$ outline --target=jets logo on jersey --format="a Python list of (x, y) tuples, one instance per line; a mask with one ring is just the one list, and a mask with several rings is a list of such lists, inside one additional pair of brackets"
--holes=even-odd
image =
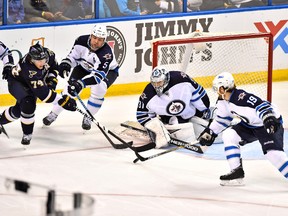
[(179, 100), (175, 100), (171, 102), (167, 105), (167, 113), (173, 115), (177, 115), (181, 113), (185, 108), (185, 103), (182, 103), (184, 102)]
[(240, 95), (239, 93), (238, 100), (238, 101), (243, 100), (246, 95), (243, 91)]
[(29, 71), (29, 78), (31, 78), (38, 73), (35, 71)]
[(105, 58), (107, 60), (111, 59), (112, 55), (108, 53), (104, 55), (103, 58)]

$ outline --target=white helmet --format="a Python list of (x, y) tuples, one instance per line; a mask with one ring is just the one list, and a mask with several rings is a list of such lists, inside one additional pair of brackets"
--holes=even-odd
[(105, 25), (101, 24), (96, 24), (93, 28), (91, 32), (91, 35), (94, 35), (95, 37), (104, 38), (106, 42), (107, 34), (107, 29)]
[(169, 72), (165, 69), (160, 67), (155, 67), (153, 70), (151, 75), (150, 78), (151, 83), (155, 90), (158, 96), (162, 95), (164, 88), (168, 85), (170, 78)]
[(213, 87), (212, 87), (215, 92), (219, 92), (218, 91), (220, 87), (224, 87), (226, 89), (231, 89), (235, 87), (234, 80), (234, 79), (231, 73), (227, 72), (222, 72), (224, 73), (221, 73), (214, 78), (213, 83)]

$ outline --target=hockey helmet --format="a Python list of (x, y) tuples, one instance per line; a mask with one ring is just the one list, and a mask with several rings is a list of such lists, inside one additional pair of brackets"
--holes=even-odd
[(95, 35), (93, 36), (100, 38), (104, 38), (104, 41), (106, 41), (107, 36), (108, 32), (107, 34), (107, 29), (105, 25), (101, 24), (98, 24), (94, 25), (94, 26), (91, 32), (91, 35)]
[(48, 57), (48, 53), (45, 51), (43, 46), (39, 44), (39, 42), (34, 45), (30, 47), (28, 55), (32, 58), (30, 59), (36, 60), (40, 60), (47, 59)]
[(226, 90), (231, 89), (235, 87), (234, 79), (231, 73), (227, 72), (223, 72), (216, 76), (213, 81), (213, 87), (212, 87), (214, 92), (218, 92), (220, 87), (222, 87)]
[(155, 90), (158, 96), (161, 96), (163, 92), (163, 91), (168, 84), (170, 79), (170, 75), (168, 71), (166, 69), (159, 67), (155, 67), (153, 70), (151, 75), (150, 78), (151, 83)]

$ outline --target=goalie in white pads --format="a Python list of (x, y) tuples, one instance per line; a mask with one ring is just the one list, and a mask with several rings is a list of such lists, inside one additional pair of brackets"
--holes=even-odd
[[(193, 123), (190, 121), (195, 117), (201, 118), (208, 117), (210, 112), (209, 105), (210, 107), (210, 100), (204, 88), (186, 74), (184, 72), (176, 71), (167, 71), (165, 68), (157, 67), (153, 69), (149, 84), (145, 88), (139, 99), (137, 110), (137, 119), (140, 124), (145, 127), (152, 141), (156, 144), (154, 147), (159, 148), (166, 146), (170, 139), (170, 135), (169, 130), (171, 133), (171, 137), (179, 139), (188, 142), (196, 140), (194, 130)], [(204, 120), (204, 127), (208, 126), (208, 121)]]
[[(218, 93), (219, 97), (217, 103), (217, 107), (216, 116), (208, 128), (204, 130), (199, 138), (200, 144), (203, 145), (210, 146), (219, 132), (223, 131), (222, 137), (224, 144), (225, 155), (230, 166), (231, 172), (225, 175), (220, 176), (221, 185), (243, 185), (243, 181), (245, 174), (242, 165), (240, 147), (258, 140), (262, 146), (262, 150), (265, 156), (282, 174), (286, 178), (288, 178), (288, 159), (283, 149), (283, 136), (284, 130), (282, 124), (282, 117), (274, 105), (267, 101), (263, 100), (257, 96), (241, 89), (237, 89), (232, 75), (227, 72), (223, 72), (215, 77), (213, 84), (213, 90)], [(240, 117), (241, 121), (239, 124), (229, 127), (234, 116)]]

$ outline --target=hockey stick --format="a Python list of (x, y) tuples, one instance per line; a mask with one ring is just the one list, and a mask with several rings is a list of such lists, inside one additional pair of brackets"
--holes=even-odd
[[(109, 142), (113, 148), (117, 149), (121, 149), (130, 148), (131, 145), (132, 147), (133, 141), (127, 142), (126, 142), (118, 136), (111, 131), (107, 129), (103, 126), (100, 125), (100, 124), (94, 117), (88, 109), (78, 94), (75, 94), (75, 95), (85, 110), (87, 112), (85, 113), (80, 109), (76, 108), (77, 111), (83, 115), (89, 117), (92, 122), (97, 125), (97, 126), (105, 137)], [(112, 135), (115, 138), (123, 144), (116, 144), (112, 141), (108, 135), (108, 134)]]
[[(166, 154), (177, 150), (181, 148), (185, 148), (185, 146), (184, 145), (180, 145), (174, 148), (169, 149), (165, 151), (159, 153), (146, 157), (142, 157), (142, 156), (138, 154), (138, 156), (136, 153), (137, 158), (133, 161), (133, 163), (137, 163), (139, 160), (143, 162), (150, 159)], [(191, 145), (193, 145), (199, 143), (198, 141), (193, 142), (195, 143), (191, 143)]]
[[(194, 144), (199, 143), (197, 142), (192, 144), (175, 138), (171, 137), (170, 136), (171, 140), (169, 141), (169, 145), (170, 144), (177, 146), (183, 146), (184, 148), (189, 150), (195, 152), (202, 154), (204, 153), (201, 147)], [(147, 134), (146, 130), (126, 124), (122, 123), (120, 125), (127, 128), (141, 132)], [(151, 143), (147, 144), (148, 145)], [(147, 150), (149, 150), (148, 148)]]

